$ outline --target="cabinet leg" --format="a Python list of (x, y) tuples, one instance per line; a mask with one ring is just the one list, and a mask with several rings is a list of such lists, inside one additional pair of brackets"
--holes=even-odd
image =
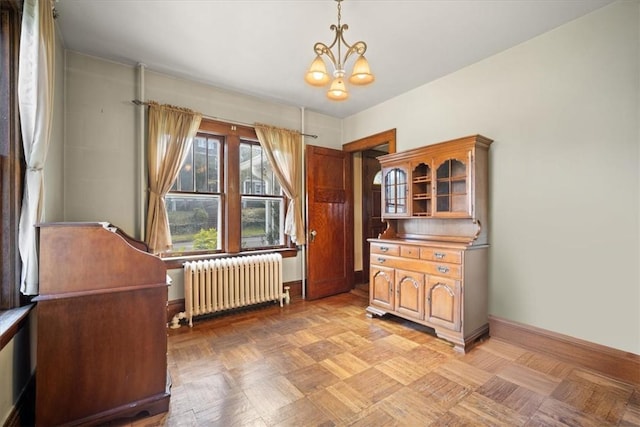
[(373, 316), (383, 316), (387, 313), (384, 311), (379, 309), (379, 308), (371, 306), (366, 307), (366, 314), (368, 318), (373, 318)]

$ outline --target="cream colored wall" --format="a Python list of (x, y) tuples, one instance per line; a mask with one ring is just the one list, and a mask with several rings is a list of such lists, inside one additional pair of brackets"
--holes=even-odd
[(4, 425), (14, 406), (17, 399), (17, 394), (15, 397), (13, 391), (14, 375), (13, 373), (15, 368), (13, 362), (13, 356), (15, 352), (14, 345), (15, 336), (0, 352), (0, 370), (3, 374), (0, 383), (0, 423)]
[[(138, 108), (129, 101), (137, 98), (141, 87), (140, 71), (137, 67), (120, 64), (72, 52), (67, 52), (65, 113), (66, 117), (65, 170), (64, 175), (65, 221), (109, 221), (136, 237), (141, 237), (141, 204), (139, 200), (140, 172), (147, 164), (139, 158), (140, 124)], [(303, 119), (301, 109), (222, 90), (214, 87), (145, 70), (142, 89), (145, 99), (194, 109), (209, 117), (247, 123), (261, 122), (277, 126), (301, 130)], [(304, 138), (307, 144), (336, 148), (341, 148), (342, 132), (340, 120), (312, 112), (304, 111), (304, 129), (306, 133), (318, 135), (318, 139)], [(297, 257), (284, 259), (283, 277), (285, 281), (303, 280), (302, 260), (300, 253)], [(184, 294), (181, 269), (168, 272), (174, 281), (169, 292), (169, 300), (183, 298)]]
[(108, 221), (119, 226), (127, 233), (137, 235), (136, 197), (137, 179), (136, 121), (135, 107), (130, 101), (135, 98), (135, 70), (122, 65), (68, 52), (66, 66), (66, 89), (65, 118), (66, 124), (64, 154), (65, 168), (64, 173), (65, 221)]
[(37, 321), (35, 310), (32, 310), (29, 315), (24, 327), (22, 327), (6, 345), (0, 351), (0, 371), (2, 374), (0, 377), (0, 426), (4, 424), (11, 413), (18, 399), (23, 392), (35, 370), (36, 364), (36, 339)]
[(495, 139), (490, 151), (491, 226), (490, 239), (490, 314), (630, 352), (640, 354), (640, 274), (638, 269), (640, 233), (639, 132), (640, 67), (639, 2), (620, 1), (515, 47), (344, 120), (345, 142), (396, 127), (398, 151), (476, 133)]

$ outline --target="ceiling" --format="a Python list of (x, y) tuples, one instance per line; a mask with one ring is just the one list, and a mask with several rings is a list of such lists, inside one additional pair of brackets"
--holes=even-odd
[[(337, 24), (337, 2), (327, 0), (56, 0), (57, 22), (66, 49), (131, 65), (143, 63), (147, 69), (294, 106), (341, 118), (349, 116), (516, 45), (612, 2), (607, 0), (347, 0), (342, 3), (342, 23), (349, 26), (344, 37), (349, 44), (362, 39), (368, 46), (366, 56), (376, 77), (376, 82), (364, 87), (349, 86), (350, 98), (343, 102), (330, 101), (325, 97), (326, 89), (312, 87), (303, 82), (304, 74), (314, 57), (313, 44), (319, 41), (330, 45), (333, 39), (330, 24)], [(354, 61), (350, 58), (346, 67), (348, 74)]]

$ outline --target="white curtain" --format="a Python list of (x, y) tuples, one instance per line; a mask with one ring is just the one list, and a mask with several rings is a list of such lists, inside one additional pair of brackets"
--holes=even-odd
[(18, 100), (26, 169), (19, 227), (19, 250), (22, 263), (20, 291), (26, 295), (38, 295), (39, 280), (38, 275), (38, 257), (35, 226), (44, 219), (43, 193), (44, 179), (43, 171), (49, 144), (52, 119), (53, 99), (55, 33), (53, 19), (53, 13), (50, 0), (24, 0), (24, 6), (21, 33), (18, 78)]
[(302, 218), (302, 202), (301, 198), (302, 190), (301, 178), (302, 170), (301, 156), (302, 136), (298, 131), (277, 128), (261, 124), (256, 124), (255, 128), (257, 136), (278, 179), (285, 193), (290, 200), (285, 220), (285, 234), (289, 235), (293, 243), (300, 245), (305, 244), (305, 236)]

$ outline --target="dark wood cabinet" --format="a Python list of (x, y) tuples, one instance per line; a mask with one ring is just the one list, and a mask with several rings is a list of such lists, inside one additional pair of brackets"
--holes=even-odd
[(142, 413), (154, 414), (167, 411), (170, 397), (167, 375), (167, 358), (166, 306), (167, 302), (166, 267), (161, 259), (143, 251), (144, 244), (128, 237), (114, 227), (100, 223), (58, 223), (41, 225), (39, 229), (40, 292), (37, 303), (36, 424), (40, 426), (62, 425), (97, 424)]

